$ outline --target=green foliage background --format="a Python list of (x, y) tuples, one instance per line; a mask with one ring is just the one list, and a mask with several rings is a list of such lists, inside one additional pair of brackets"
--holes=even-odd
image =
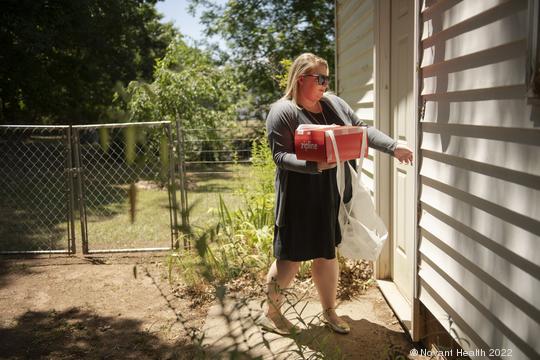
[(155, 8), (156, 0), (52, 0), (44, 1), (22, 0), (2, 0), (0, 6), (0, 123), (55, 124), (68, 124), (106, 122), (111, 120), (108, 115), (115, 84), (119, 82), (125, 84), (138, 78), (151, 81), (155, 60), (163, 56), (168, 45), (177, 32), (171, 26), (160, 23), (160, 17)]
[[(206, 36), (218, 35), (226, 41), (228, 49), (224, 51), (206, 41), (207, 52), (186, 45), (171, 24), (163, 24), (155, 6), (158, 0), (51, 0), (43, 1), (21, 0), (2, 0), (0, 7), (0, 124), (72, 124), (154, 119), (163, 114), (176, 115), (190, 123), (215, 123), (226, 113), (225, 122), (233, 112), (232, 101), (248, 118), (253, 115), (263, 118), (268, 106), (280, 96), (288, 61), (305, 51), (313, 52), (327, 59), (333, 72), (334, 50), (334, 3), (330, 0), (298, 1), (294, 0), (232, 0), (225, 3), (208, 0), (190, 0), (190, 9), (200, 17)], [(143, 112), (134, 102), (129, 106), (138, 111), (131, 119), (125, 105), (115, 101), (114, 94), (133, 81), (162, 86), (157, 96), (171, 92), (175, 80), (185, 93), (174, 90), (180, 99), (154, 106), (154, 112), (147, 107)], [(246, 90), (240, 97), (238, 89), (242, 87)], [(200, 112), (204, 108), (210, 114), (204, 115)], [(136, 92), (131, 85), (130, 91), (133, 96)]]
[(258, 0), (231, 0), (222, 5), (213, 0), (190, 0), (191, 12), (201, 14), (201, 21), (205, 27), (205, 34), (209, 36), (218, 35), (225, 39), (231, 51), (222, 56), (223, 60), (233, 64), (239, 68), (242, 75), (241, 80), (253, 95), (252, 105), (255, 110), (267, 109), (269, 105), (280, 97), (280, 76), (286, 72), (282, 61), (286, 59), (291, 60), (305, 52), (312, 52), (326, 59), (329, 64), (331, 75), (334, 71), (334, 0), (315, 0), (311, 1), (283, 0), (262, 1)]

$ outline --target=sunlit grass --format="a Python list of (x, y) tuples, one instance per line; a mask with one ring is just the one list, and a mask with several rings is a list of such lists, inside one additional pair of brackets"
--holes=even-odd
[[(197, 227), (205, 227), (218, 221), (217, 209), (219, 208), (220, 196), (231, 210), (237, 210), (244, 202), (244, 197), (242, 193), (246, 188), (250, 180), (250, 167), (246, 165), (232, 164), (224, 166), (220, 171), (227, 173), (188, 174), (188, 204), (195, 204), (190, 214), (190, 225)], [(178, 195), (178, 203), (181, 199)]]
[[(171, 247), (171, 230), (168, 195), (166, 189), (151, 189), (137, 188), (135, 222), (131, 222), (130, 209), (127, 186), (122, 186), (125, 192), (124, 201), (112, 203), (100, 209), (99, 213), (114, 213), (110, 217), (88, 215), (88, 238), (90, 250), (108, 249)], [(247, 176), (249, 172), (247, 166), (235, 165), (228, 165), (226, 168), (227, 174), (204, 174), (204, 176), (189, 176), (188, 199), (188, 204), (195, 204), (190, 214), (190, 224), (195, 227), (203, 227), (217, 222), (218, 218), (219, 197), (221, 196), (231, 209), (236, 209), (242, 204), (243, 198), (241, 192), (245, 187), (245, 182), (249, 180)], [(177, 190), (176, 199), (180, 210), (180, 192)], [(77, 223), (77, 234), (80, 234), (80, 223)], [(178, 222), (181, 226), (181, 216), (178, 212)]]
[[(102, 209), (115, 214), (107, 217), (92, 215), (88, 216), (88, 241), (90, 250), (105, 249), (138, 248), (171, 247), (171, 234), (168, 195), (166, 190), (150, 189), (138, 189), (134, 222), (131, 222), (130, 205), (127, 193), (123, 202), (110, 204)], [(77, 233), (80, 233), (80, 224), (77, 224)]]
[[(167, 190), (152, 182), (137, 187), (135, 221), (131, 223), (130, 205), (128, 193), (129, 184), (119, 184), (108, 186), (97, 184), (87, 187), (86, 201), (89, 250), (171, 247), (171, 228), (169, 210), (169, 202)], [(13, 207), (2, 209), (4, 213), (11, 215), (2, 219), (6, 225), (2, 227), (2, 241), (0, 241), (0, 250), (30, 250), (67, 249), (68, 244), (67, 217), (67, 209), (60, 209), (52, 214), (49, 210), (59, 208), (53, 201), (63, 195), (39, 197), (39, 204), (29, 204), (22, 214), (16, 214), (20, 209)], [(231, 211), (240, 207), (244, 201), (242, 193), (250, 179), (250, 166), (230, 164), (222, 166), (217, 170), (221, 173), (188, 174), (188, 202), (195, 205), (190, 214), (190, 224), (195, 227), (205, 227), (218, 221), (219, 196), (221, 196)], [(75, 207), (75, 242), (79, 254), (82, 246), (81, 224), (78, 212), (78, 205)], [(176, 197), (178, 208), (178, 221), (181, 226), (180, 201), (180, 192), (177, 188)], [(48, 218), (54, 215), (54, 221)]]

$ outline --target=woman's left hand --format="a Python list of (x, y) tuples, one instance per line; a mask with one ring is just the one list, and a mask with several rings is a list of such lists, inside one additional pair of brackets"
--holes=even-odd
[(400, 163), (411, 164), (412, 166), (413, 158), (413, 153), (411, 149), (407, 146), (403, 144), (398, 143), (394, 151), (394, 157), (398, 159)]

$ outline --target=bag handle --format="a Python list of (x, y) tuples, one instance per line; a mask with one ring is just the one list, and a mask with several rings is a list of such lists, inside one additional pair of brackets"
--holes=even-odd
[[(327, 130), (325, 133), (330, 137), (332, 144), (337, 164), (337, 181), (338, 189), (341, 199), (343, 198), (344, 188), (345, 187), (344, 180), (344, 163), (341, 163), (338, 149), (337, 144), (333, 130)], [(358, 173), (358, 180), (359, 186), (361, 183), (361, 172), (363, 168), (363, 163), (366, 152), (367, 136), (367, 127), (362, 127), (362, 138), (360, 158), (356, 172)], [(349, 167), (351, 171), (354, 170), (349, 163)]]
[[(347, 209), (345, 205), (343, 200), (345, 184), (344, 162), (340, 161), (339, 151), (337, 145), (334, 132), (333, 130), (327, 130), (325, 133), (328, 135), (332, 143), (332, 145), (336, 159), (337, 165), (336, 177), (339, 195), (340, 195), (340, 205), (343, 211), (346, 215), (348, 220), (351, 216), (352, 209)], [(358, 172), (357, 180), (359, 185), (361, 185), (361, 174), (365, 153), (367, 137), (367, 127), (364, 127), (362, 133), (361, 155), (358, 167), (357, 174)], [(350, 164), (349, 164), (350, 171), (355, 171)]]
[[(337, 173), (336, 171), (337, 181), (338, 190), (341, 199), (343, 198), (344, 186), (345, 186), (344, 182), (343, 165), (341, 162), (339, 152), (337, 146), (337, 144), (333, 130), (328, 130), (324, 132), (328, 135), (332, 143), (332, 146), (334, 151), (335, 159), (336, 157)], [(342, 199), (341, 202), (343, 203)]]
[(360, 158), (358, 164), (358, 169), (357, 171), (359, 175), (360, 175), (363, 168), (363, 164), (364, 158), (366, 154), (367, 142), (367, 126), (364, 126), (362, 130), (362, 136), (361, 151)]

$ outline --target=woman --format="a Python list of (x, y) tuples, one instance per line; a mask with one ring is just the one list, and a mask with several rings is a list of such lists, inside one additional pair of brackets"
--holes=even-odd
[[(268, 307), (260, 322), (263, 328), (283, 334), (288, 334), (297, 330), (281, 313), (282, 296), (279, 291), (288, 287), (295, 276), (302, 261), (312, 260), (312, 277), (318, 292), (323, 311), (323, 319), (335, 332), (346, 333), (350, 331), (349, 325), (335, 313), (339, 269), (335, 249), (341, 240), (341, 235), (338, 220), (339, 197), (337, 188), (335, 164), (298, 160), (294, 150), (294, 133), (299, 124), (315, 124), (364, 125), (344, 100), (327, 92), (329, 66), (324, 59), (310, 53), (305, 53), (296, 58), (290, 69), (285, 94), (280, 100), (273, 104), (267, 118), (267, 133), (276, 168), (276, 189), (274, 251), (275, 260), (269, 270), (267, 277)], [(392, 155), (402, 162), (412, 163), (412, 151), (371, 126), (368, 130), (369, 146)], [(350, 179), (344, 197), (345, 202), (351, 198)]]

